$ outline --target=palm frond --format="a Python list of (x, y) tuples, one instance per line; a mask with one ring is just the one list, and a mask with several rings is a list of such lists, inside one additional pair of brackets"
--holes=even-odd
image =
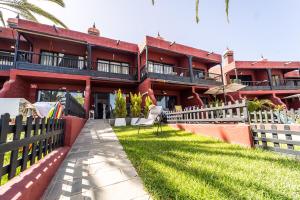
[(199, 17), (199, 0), (196, 0), (196, 21), (198, 24), (200, 20)]
[(229, 0), (225, 0), (226, 10), (225, 8), (227, 19), (228, 23), (229, 21)]
[(64, 0), (45, 0), (53, 3), (54, 3), (62, 7), (66, 7), (65, 6)]
[(56, 24), (60, 25), (65, 28), (67, 28), (67, 26), (61, 21), (53, 15), (39, 7), (33, 4), (28, 2), (25, 0), (23, 1), (25, 5), (24, 6), (30, 11), (36, 14), (44, 17), (52, 21)]
[(0, 20), (3, 25), (4, 27), (5, 25), (5, 23), (2, 11), (0, 9)]
[[(4, 2), (0, 1), (0, 5), (7, 7), (7, 9), (5, 9), (15, 13), (19, 14), (26, 19), (31, 20), (37, 22), (37, 20), (35, 16), (25, 7), (24, 2), (20, 1), (10, 2)], [(9, 9), (10, 8), (12, 9)]]

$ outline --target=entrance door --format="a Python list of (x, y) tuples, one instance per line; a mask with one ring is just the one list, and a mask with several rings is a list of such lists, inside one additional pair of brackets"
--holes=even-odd
[(110, 118), (110, 113), (111, 111), (109, 101), (109, 93), (97, 93), (94, 95), (95, 101), (95, 119), (106, 119)]

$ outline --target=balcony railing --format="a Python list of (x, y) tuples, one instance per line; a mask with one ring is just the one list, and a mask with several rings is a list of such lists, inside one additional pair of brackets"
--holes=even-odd
[(17, 68), (21, 69), (30, 70), (51, 72), (71, 74), (85, 75), (90, 76), (102, 78), (113, 78), (122, 79), (137, 80), (137, 68), (127, 65), (127, 67), (121, 65), (113, 64), (109, 64), (103, 67), (99, 67), (99, 62), (90, 62), (83, 56), (75, 56), (59, 54), (50, 54), (45, 53), (39, 54), (33, 52), (25, 51), (18, 51), (17, 62)]
[(282, 79), (278, 82), (280, 83), (273, 83), (273, 84), (272, 88), (275, 89), (282, 90), (299, 89), (300, 89), (300, 78), (298, 79)]
[(0, 52), (0, 70), (4, 70), (9, 69), (13, 66), (14, 62), (14, 55), (13, 55), (9, 53), (4, 52)]
[(174, 67), (176, 66), (168, 67), (162, 67), (158, 68), (154, 66), (149, 66), (147, 67), (146, 65), (141, 68), (141, 76), (142, 80), (146, 78), (158, 79), (163, 80), (173, 81), (187, 83), (193, 84), (212, 85), (218, 85), (222, 84), (221, 77), (220, 75), (216, 74), (209, 73), (198, 70), (193, 70), (194, 77), (192, 78), (191, 78), (189, 69), (186, 67)]
[(276, 82), (274, 82), (273, 81), (272, 86), (270, 82), (266, 80), (262, 81), (249, 81), (233, 80), (230, 82), (235, 83), (239, 83), (243, 85), (248, 86), (242, 89), (243, 90), (283, 90), (300, 89), (300, 79), (283, 79)]

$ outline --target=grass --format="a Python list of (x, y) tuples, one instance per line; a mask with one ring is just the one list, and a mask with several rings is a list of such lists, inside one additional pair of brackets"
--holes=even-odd
[(130, 127), (114, 128), (117, 135), (127, 154), (143, 181), (146, 188), (154, 199), (300, 199), (300, 165), (299, 161), (270, 152), (257, 149), (250, 149), (225, 143), (209, 138), (196, 135), (181, 131), (177, 131), (165, 126), (163, 128), (164, 132), (158, 135), (154, 134), (152, 129), (144, 129), (138, 136), (136, 127)]

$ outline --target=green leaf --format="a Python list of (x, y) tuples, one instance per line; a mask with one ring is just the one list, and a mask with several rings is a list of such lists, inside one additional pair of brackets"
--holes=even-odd
[(10, 2), (6, 1), (0, 1), (0, 4), (8, 8), (4, 8), (2, 9), (6, 9), (12, 12), (14, 12), (21, 15), (22, 16), (26, 19), (31, 20), (36, 22), (37, 20), (33, 14), (26, 8), (23, 1)]
[(25, 7), (30, 11), (34, 13), (44, 17), (50, 20), (56, 24), (60, 25), (65, 28), (67, 28), (67, 26), (61, 21), (53, 15), (39, 7), (26, 1), (27, 0), (24, 0)]
[(196, 0), (196, 21), (198, 24), (200, 20), (199, 17), (199, 0)]
[(64, 0), (45, 0), (53, 3), (54, 3), (62, 7), (66, 7), (65, 6)]
[(226, 12), (227, 20), (229, 23), (229, 0), (225, 0), (226, 8)]

